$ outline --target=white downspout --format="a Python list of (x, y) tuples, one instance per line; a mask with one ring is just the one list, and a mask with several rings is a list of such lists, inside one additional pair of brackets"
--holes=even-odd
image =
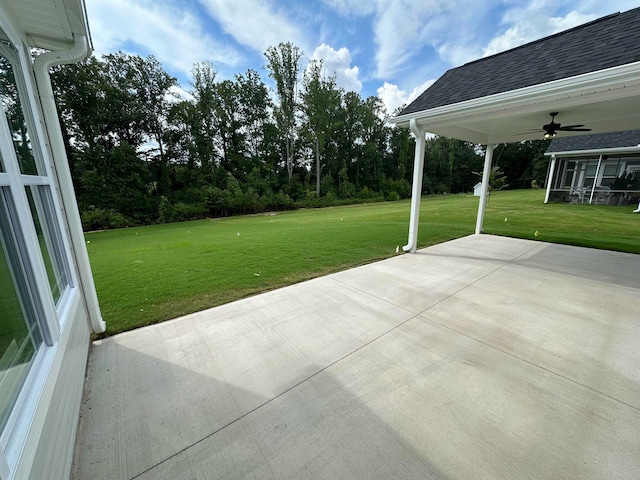
[(488, 144), (486, 150), (482, 181), (480, 200), (478, 210), (475, 234), (479, 234), (482, 233), (482, 229), (485, 210), (488, 193), (490, 173), (493, 154), (496, 144)]
[(550, 168), (547, 185), (544, 203), (548, 203), (550, 195), (551, 187), (552, 186), (555, 172), (556, 162), (556, 157), (554, 153), (551, 157), (551, 163)]
[(407, 245), (403, 246), (403, 251), (411, 253), (416, 253), (419, 218), (420, 205), (422, 188), (424, 163), (425, 143), (425, 131), (418, 128), (415, 119), (410, 119), (410, 129), (416, 138), (413, 177), (412, 195), (408, 241)]
[(594, 193), (598, 179), (601, 167), (602, 157), (604, 156), (600, 155), (599, 158), (597, 167), (592, 187), (589, 200), (589, 204), (592, 204)]
[(80, 287), (89, 316), (90, 327), (94, 333), (102, 333), (107, 329), (101, 314), (87, 251), (78, 207), (69, 166), (63, 141), (49, 73), (50, 68), (56, 65), (75, 63), (83, 60), (89, 55), (91, 50), (87, 36), (74, 34), (74, 44), (72, 48), (66, 51), (54, 52), (47, 52), (36, 57), (33, 64), (34, 72), (51, 152), (53, 159), (53, 166), (57, 179), (65, 215), (70, 233), (71, 247), (75, 258), (78, 271)]

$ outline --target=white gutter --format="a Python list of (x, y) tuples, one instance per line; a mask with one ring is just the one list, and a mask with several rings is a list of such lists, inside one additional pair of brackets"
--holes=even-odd
[(558, 157), (571, 156), (598, 155), (609, 155), (613, 154), (634, 153), (640, 152), (640, 145), (637, 146), (621, 147), (604, 148), (600, 149), (583, 150), (565, 151), (561, 151), (545, 152), (544, 155), (547, 156), (552, 156), (554, 155)]
[(70, 234), (71, 246), (76, 262), (79, 278), (80, 287), (89, 318), (90, 326), (93, 332), (102, 333), (107, 329), (101, 314), (87, 251), (71, 175), (64, 145), (50, 78), (49, 70), (53, 66), (80, 62), (90, 54), (90, 45), (87, 36), (74, 33), (74, 43), (71, 49), (64, 51), (52, 51), (39, 55), (35, 58), (33, 66), (46, 130), (53, 159), (53, 168), (57, 178), (62, 203)]
[(403, 246), (403, 251), (413, 253), (415, 253), (417, 246), (417, 237), (419, 220), (420, 206), (423, 178), (425, 145), (426, 141), (425, 136), (426, 132), (418, 128), (414, 119), (410, 120), (410, 129), (416, 138), (413, 175), (413, 181), (411, 203), (410, 221), (408, 239), (408, 244)]

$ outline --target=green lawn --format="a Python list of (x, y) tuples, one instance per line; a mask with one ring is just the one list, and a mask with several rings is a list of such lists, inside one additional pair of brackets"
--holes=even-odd
[[(273, 215), (257, 215), (124, 229), (85, 234), (103, 316), (110, 334), (157, 322), (328, 273), (395, 255), (396, 247), (406, 244), (410, 205), (407, 201), (277, 213)], [(577, 205), (543, 204), (544, 192), (540, 190), (497, 192), (491, 195), (485, 218), (485, 232), (489, 233), (640, 253), (640, 215), (633, 215), (631, 207), (608, 207)], [(473, 233), (478, 202), (478, 197), (455, 195), (423, 198), (418, 245), (426, 246)]]

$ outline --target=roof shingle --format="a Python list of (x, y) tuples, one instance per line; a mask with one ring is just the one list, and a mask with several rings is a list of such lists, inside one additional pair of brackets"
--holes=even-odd
[(640, 130), (628, 130), (630, 131), (615, 132), (589, 135), (585, 135), (565, 137), (558, 137), (553, 139), (546, 151), (546, 154), (576, 151), (608, 149), (626, 147), (633, 147), (640, 146)]
[(401, 115), (408, 114), (561, 79), (640, 61), (640, 7), (623, 13), (616, 13), (489, 57), (483, 58), (449, 70), (415, 100), (402, 111)]

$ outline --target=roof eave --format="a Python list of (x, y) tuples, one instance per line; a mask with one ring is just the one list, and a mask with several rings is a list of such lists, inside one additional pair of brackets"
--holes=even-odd
[[(636, 89), (640, 97), (640, 62), (627, 64), (576, 76), (461, 102), (394, 117), (389, 122), (402, 127), (408, 127), (410, 120), (415, 119), (419, 127), (431, 133), (439, 134), (450, 129), (463, 129), (461, 120), (507, 117), (512, 116), (517, 109), (519, 115), (549, 110), (549, 102), (553, 102), (553, 110), (560, 110), (565, 106), (575, 104), (576, 97), (582, 97), (583, 103), (588, 103), (625, 97), (629, 96), (629, 89)], [(501, 134), (488, 132), (469, 132), (469, 141), (486, 144), (513, 140), (505, 140)]]

